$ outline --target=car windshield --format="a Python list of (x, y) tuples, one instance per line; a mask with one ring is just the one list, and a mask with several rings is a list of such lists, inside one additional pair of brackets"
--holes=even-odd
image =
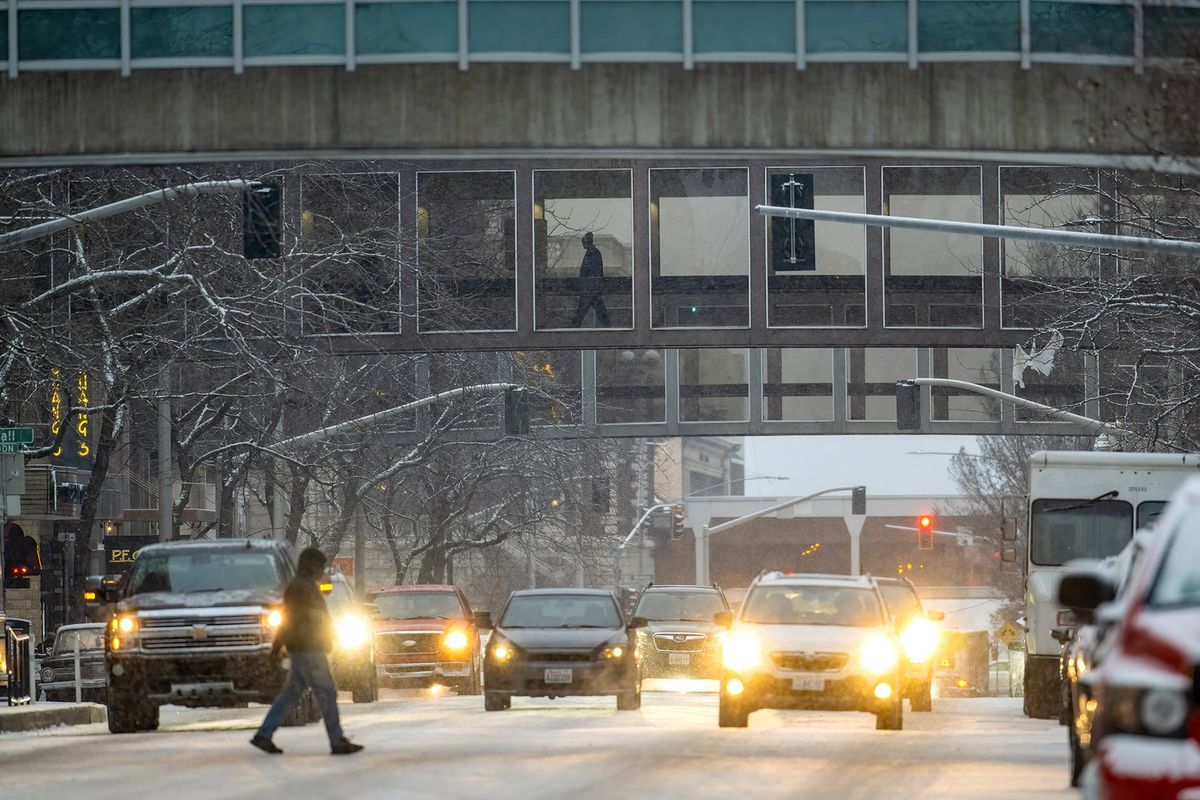
[(104, 625), (94, 627), (60, 630), (55, 638), (53, 650), (56, 654), (72, 654), (78, 641), (79, 651), (104, 650)]
[(512, 598), (505, 609), (500, 622), (500, 627), (511, 628), (617, 628), (621, 626), (620, 615), (613, 598), (602, 595), (548, 595), (519, 595)]
[(158, 592), (176, 592), (181, 593), (281, 589), (284, 581), (277, 558), (269, 552), (239, 549), (207, 550), (189, 550), (144, 553), (138, 557), (129, 578), (128, 595)]
[(1195, 516), (1185, 520), (1174, 532), (1149, 596), (1148, 606), (1191, 606), (1200, 605), (1200, 524)]
[(464, 613), (456, 593), (449, 591), (424, 592), (412, 591), (384, 593), (375, 595), (371, 601), (380, 609), (380, 618), (397, 620), (431, 618), (436, 619), (464, 619)]
[(1133, 508), (1129, 503), (1117, 500), (1059, 499), (1039, 499), (1032, 502), (1030, 559), (1034, 564), (1044, 566), (1059, 566), (1072, 559), (1087, 558), (1102, 558), (1119, 553), (1133, 535)]
[(715, 592), (681, 591), (668, 591), (656, 590), (643, 593), (634, 612), (634, 616), (641, 617), (651, 621), (678, 621), (712, 623), (715, 615), (726, 610), (720, 595)]
[(748, 596), (741, 620), (748, 623), (773, 624), (829, 625), (863, 627), (883, 625), (882, 609), (877, 596), (871, 589), (815, 585), (792, 585), (788, 586), (758, 586)]
[(903, 621), (922, 614), (922, 609), (919, 599), (909, 586), (902, 584), (888, 584), (880, 583), (879, 587), (889, 612), (894, 619)]
[(328, 585), (332, 586), (329, 591), (323, 591), (326, 605), (331, 614), (338, 616), (354, 611), (354, 599), (353, 592), (345, 581), (324, 581), (321, 586)]

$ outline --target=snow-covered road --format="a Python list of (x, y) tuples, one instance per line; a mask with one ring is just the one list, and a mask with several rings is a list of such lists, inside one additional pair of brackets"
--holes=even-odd
[(1057, 723), (1023, 718), (1019, 699), (938, 700), (933, 714), (906, 714), (904, 732), (876, 732), (873, 717), (864, 714), (761, 711), (752, 716), (749, 730), (718, 730), (715, 694), (645, 693), (642, 711), (617, 713), (612, 699), (516, 700), (511, 711), (485, 714), (481, 697), (388, 695), (375, 706), (342, 704), (345, 728), (368, 749), (355, 757), (329, 757), (321, 724), (280, 731), (275, 740), (287, 754), (271, 758), (246, 744), (264, 710), (164, 710), (159, 732), (112, 737), (99, 725), (0, 736), (0, 784), (4, 798), (107, 800), (191, 800), (293, 798), (437, 798), (539, 799), (656, 798), (687, 800), (747, 798), (1012, 798), (1073, 797), (1067, 786), (1065, 735)]

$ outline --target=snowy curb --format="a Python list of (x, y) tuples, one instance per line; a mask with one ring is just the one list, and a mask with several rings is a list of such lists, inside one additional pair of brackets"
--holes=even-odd
[(64, 725), (79, 725), (107, 722), (107, 709), (103, 705), (91, 703), (36, 703), (26, 706), (0, 707), (0, 734), (27, 731)]

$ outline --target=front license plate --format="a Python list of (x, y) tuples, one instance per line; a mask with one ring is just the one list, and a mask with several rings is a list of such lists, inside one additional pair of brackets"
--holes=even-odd
[(686, 653), (670, 653), (668, 659), (669, 666), (690, 666), (690, 654)]
[(545, 669), (544, 674), (544, 682), (548, 684), (568, 684), (572, 682), (573, 678), (573, 674), (571, 669)]
[(792, 684), (793, 689), (799, 691), (812, 691), (819, 692), (824, 690), (825, 681), (823, 677), (811, 675), (793, 677)]

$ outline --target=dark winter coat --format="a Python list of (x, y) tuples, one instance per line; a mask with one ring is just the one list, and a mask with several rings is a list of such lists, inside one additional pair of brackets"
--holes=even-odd
[(276, 640), (276, 651), (280, 645), (287, 647), (289, 652), (314, 652), (329, 653), (332, 649), (334, 631), (332, 619), (318, 588), (315, 578), (302, 572), (295, 577), (286, 588), (284, 598), (283, 622)]

